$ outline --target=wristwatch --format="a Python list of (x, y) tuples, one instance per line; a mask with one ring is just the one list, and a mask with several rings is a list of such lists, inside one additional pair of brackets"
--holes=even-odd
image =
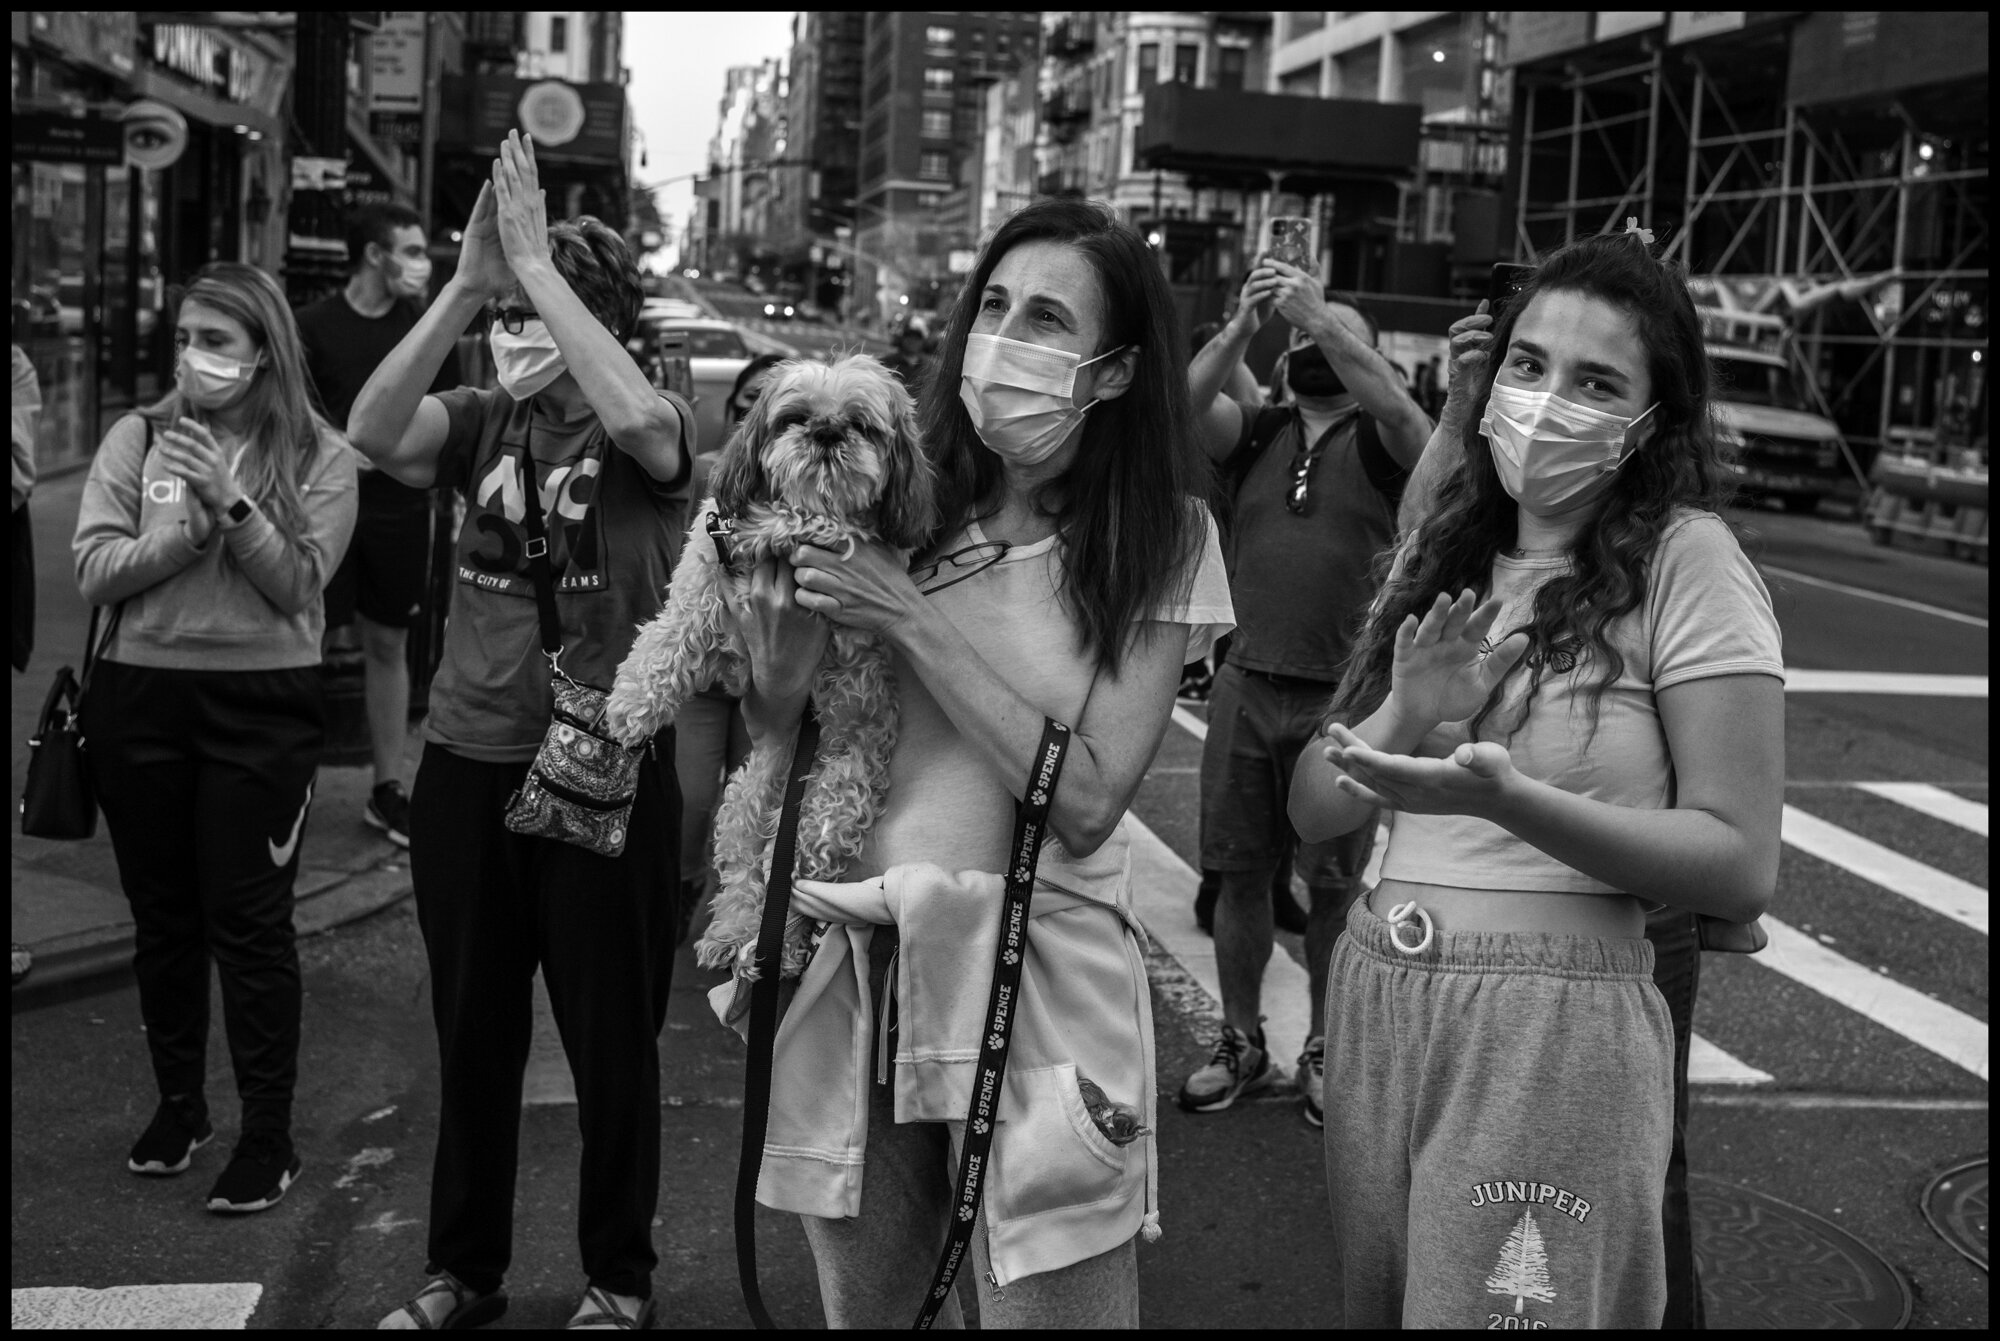
[(241, 525), (250, 519), (254, 511), (254, 505), (247, 496), (240, 496), (226, 511), (227, 522), (232, 525)]

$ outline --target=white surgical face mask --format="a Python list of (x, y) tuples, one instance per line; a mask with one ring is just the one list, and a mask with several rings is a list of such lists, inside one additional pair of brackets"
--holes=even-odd
[(427, 295), (432, 271), (432, 263), (429, 257), (408, 258), (390, 254), (384, 268), (389, 288), (400, 295), (422, 298)]
[(204, 410), (222, 409), (240, 399), (254, 382), (260, 364), (255, 360), (245, 363), (190, 345), (180, 350), (177, 373), (177, 385), (188, 400)]
[(997, 336), (978, 334), (969, 336), (962, 367), (960, 397), (985, 447), (1017, 465), (1030, 466), (1043, 462), (1063, 444), (1089, 408), (1072, 405), (1075, 377), (1079, 369), (1121, 351), (1114, 349), (1087, 361), (1070, 352)]
[(1571, 402), (1550, 392), (1530, 392), (1495, 383), (1479, 428), (1489, 443), (1502, 487), (1532, 515), (1550, 515), (1561, 512), (1607, 487), (1611, 477), (1628, 454), (1631, 431), (1657, 407), (1652, 405), (1636, 417), (1628, 418)]
[(503, 391), (517, 402), (527, 400), (551, 384), (567, 370), (565, 361), (542, 320), (525, 321), (520, 335), (509, 334), (497, 321), (491, 328), (490, 337), (497, 379)]

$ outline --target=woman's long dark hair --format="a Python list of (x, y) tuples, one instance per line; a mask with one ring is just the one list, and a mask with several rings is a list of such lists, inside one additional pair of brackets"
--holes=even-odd
[(1063, 199), (1038, 201), (1011, 216), (987, 243), (955, 304), (919, 411), (927, 448), (938, 470), (940, 515), (947, 530), (995, 512), (1003, 471), (998, 457), (982, 444), (958, 395), (965, 349), (984, 289), (1000, 259), (1019, 243), (1041, 239), (1071, 246), (1090, 260), (1102, 285), (1106, 328), (1095, 355), (1130, 346), (1136, 350), (1136, 373), (1123, 396), (1097, 404), (1085, 418), (1080, 449), (1069, 470), (1034, 501), (1057, 521), (1065, 600), (1080, 624), (1083, 646), (1116, 673), (1134, 622), (1190, 585), (1205, 533), (1203, 513), (1190, 500), (1202, 488), (1179, 313), (1157, 258), (1138, 232), (1098, 203)]
[[(1493, 646), (1517, 630), (1529, 633), (1531, 647), (1507, 678), (1526, 672), (1531, 680), (1519, 716), (1505, 731), (1518, 729), (1547, 672), (1562, 674), (1589, 658), (1595, 673), (1585, 695), (1594, 734), (1603, 693), (1624, 671), (1624, 659), (1606, 636), (1610, 625), (1645, 601), (1654, 551), (1678, 510), (1719, 508), (1729, 491), (1710, 415), (1710, 371), (1700, 322), (1681, 266), (1657, 260), (1635, 235), (1607, 235), (1578, 241), (1553, 254), (1498, 315), (1482, 387), (1465, 427), (1460, 464), (1440, 485), (1432, 512), (1400, 545), (1401, 567), (1389, 576), (1358, 637), (1330, 712), (1351, 724), (1375, 712), (1389, 692), (1395, 632), (1407, 616), (1424, 612), (1440, 594), (1472, 587), (1485, 596), (1495, 556), (1516, 543), (1517, 506), (1501, 485), (1488, 446), (1478, 426), (1519, 317), (1539, 295), (1574, 291), (1606, 301), (1632, 317), (1645, 350), (1656, 408), (1650, 420), (1655, 429), (1619, 468), (1600, 508), (1570, 543), (1570, 568), (1540, 586), (1527, 624), (1491, 633)], [(1470, 723), (1474, 739), (1507, 690), (1504, 679)]]

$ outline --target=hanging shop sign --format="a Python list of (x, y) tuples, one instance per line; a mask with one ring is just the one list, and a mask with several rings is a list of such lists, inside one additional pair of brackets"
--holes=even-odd
[(77, 116), (58, 113), (30, 113), (16, 111), (11, 119), (13, 159), (20, 162), (71, 163), (116, 166), (124, 160), (124, 138), (118, 121), (94, 113)]
[(189, 128), (186, 119), (178, 109), (154, 99), (140, 99), (126, 106), (121, 116), (123, 158), (128, 165), (148, 169), (165, 169), (177, 163), (188, 146)]
[(425, 12), (382, 12), (378, 30), (367, 40), (371, 75), (367, 110), (372, 114), (421, 114), (425, 67)]
[(617, 164), (623, 162), (625, 91), (621, 85), (602, 83), (575, 84), (559, 80), (528, 80), (499, 76), (445, 76), (443, 92), (444, 141), (479, 152), (492, 153), (511, 129), (527, 131), (539, 149), (549, 149), (561, 158)]
[[(224, 30), (185, 24), (163, 23), (153, 25), (146, 51), (151, 60), (151, 73), (220, 102), (254, 109), (275, 117), (282, 105), (288, 73), (288, 64), (247, 41)], [(167, 96), (154, 88), (141, 88), (144, 92)]]

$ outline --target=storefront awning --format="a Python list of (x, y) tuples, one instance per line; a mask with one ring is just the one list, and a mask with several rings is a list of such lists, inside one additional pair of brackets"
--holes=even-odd
[(1418, 160), (1422, 110), (1421, 105), (1202, 89), (1180, 84), (1161, 84), (1147, 90), (1136, 152), (1141, 165), (1262, 190), (1272, 173), (1283, 174), (1285, 189), (1312, 193), (1359, 180), (1379, 180), (1413, 174)]

